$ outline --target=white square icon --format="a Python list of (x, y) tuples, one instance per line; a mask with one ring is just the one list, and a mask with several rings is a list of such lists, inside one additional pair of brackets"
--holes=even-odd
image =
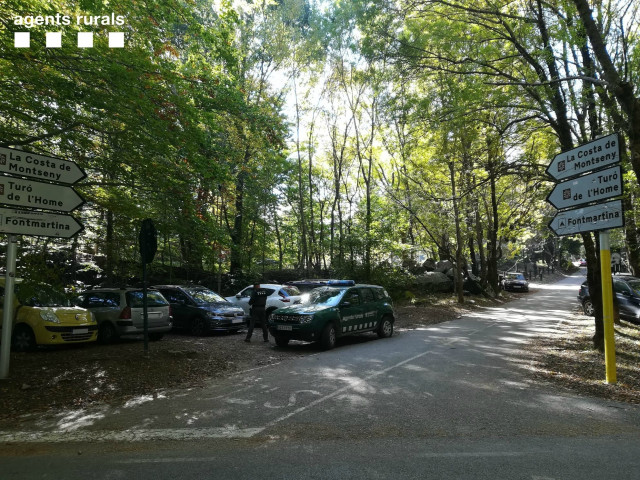
[(61, 48), (62, 36), (62, 32), (47, 32), (46, 35), (46, 48)]
[(15, 48), (29, 48), (30, 46), (30, 32), (15, 32), (14, 35), (14, 44)]
[(77, 40), (77, 44), (78, 48), (93, 48), (93, 32), (78, 32)]
[(109, 32), (109, 48), (124, 48), (124, 32)]

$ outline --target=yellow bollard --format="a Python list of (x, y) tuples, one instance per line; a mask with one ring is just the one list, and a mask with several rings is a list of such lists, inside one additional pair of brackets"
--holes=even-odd
[(617, 380), (616, 367), (614, 325), (613, 298), (612, 286), (611, 263), (610, 244), (608, 231), (602, 231), (599, 233), (602, 293), (605, 357), (606, 379), (606, 384), (616, 384)]

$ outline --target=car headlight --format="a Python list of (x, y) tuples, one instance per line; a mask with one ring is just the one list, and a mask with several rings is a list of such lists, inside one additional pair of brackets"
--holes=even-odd
[(215, 312), (209, 311), (206, 312), (207, 317), (212, 318), (213, 318), (217, 316), (219, 315)]
[(45, 321), (55, 323), (60, 323), (60, 320), (52, 310), (42, 310), (40, 313), (41, 318)]
[(300, 324), (307, 324), (312, 322), (314, 317), (314, 315), (303, 315), (299, 320)]

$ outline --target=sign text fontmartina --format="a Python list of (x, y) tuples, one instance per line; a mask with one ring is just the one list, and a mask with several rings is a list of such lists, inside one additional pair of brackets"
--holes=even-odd
[(581, 208), (558, 212), (554, 218), (549, 224), (549, 228), (558, 236), (571, 235), (583, 232), (605, 230), (624, 226), (624, 217), (622, 203), (621, 199), (608, 202), (589, 206)]
[(0, 233), (55, 237), (60, 238), (70, 238), (79, 232), (83, 229), (82, 225), (73, 217), (69, 215), (12, 209), (0, 208)]
[(594, 141), (560, 154), (556, 155), (545, 171), (556, 180), (560, 180), (580, 175), (587, 172), (614, 164), (620, 162), (619, 149), (619, 143), (618, 134), (613, 134), (601, 138)]

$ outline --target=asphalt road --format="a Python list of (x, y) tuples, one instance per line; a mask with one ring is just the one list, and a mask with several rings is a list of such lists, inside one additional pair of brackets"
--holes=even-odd
[(387, 340), (369, 336), (333, 350), (246, 372), (198, 390), (169, 392), (154, 399), (141, 399), (121, 408), (71, 412), (52, 418), (38, 418), (18, 432), (0, 432), (1, 478), (109, 479), (260, 478), (375, 479), (379, 478), (568, 479), (613, 478), (634, 480), (640, 477), (640, 407), (584, 397), (532, 380), (530, 360), (520, 349), (532, 336), (545, 335), (570, 318), (581, 277), (575, 276), (557, 284), (537, 287), (539, 291), (503, 308), (491, 308), (468, 317), (415, 331), (404, 331)]

